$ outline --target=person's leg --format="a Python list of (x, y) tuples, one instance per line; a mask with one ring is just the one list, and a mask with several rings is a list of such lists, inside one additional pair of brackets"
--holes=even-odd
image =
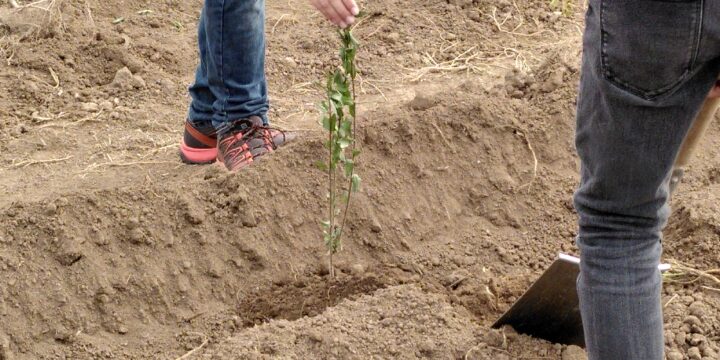
[(231, 121), (257, 116), (267, 121), (267, 112), (269, 107), (265, 74), (264, 0), (206, 0), (204, 22), (207, 39), (206, 73), (208, 86), (216, 99), (213, 104), (213, 122), (216, 128), (220, 129)]
[(670, 212), (667, 202), (670, 171), (683, 139), (718, 73), (717, 62), (699, 56), (703, 1), (664, 2), (658, 1), (611, 1), (591, 0), (586, 18), (583, 63), (578, 106), (576, 144), (581, 161), (581, 183), (575, 195), (575, 205), (579, 215), (579, 232), (577, 241), (581, 254), (581, 273), (577, 283), (589, 360), (662, 360), (664, 346), (661, 301), (661, 277), (658, 269), (661, 253), (661, 233)]
[(207, 10), (203, 7), (198, 26), (198, 38), (199, 64), (196, 71), (194, 84), (188, 89), (192, 100), (188, 113), (188, 119), (193, 123), (199, 123), (212, 121), (213, 113), (213, 105), (216, 100), (215, 96), (210, 89), (208, 82), (208, 38), (206, 28), (206, 22)]
[(196, 70), (195, 82), (189, 89), (189, 93), (192, 99), (188, 112), (183, 136), (180, 146), (180, 156), (183, 161), (190, 164), (203, 164), (215, 162), (217, 155), (217, 146), (216, 131), (212, 123), (213, 113), (213, 105), (217, 99), (210, 89), (208, 82), (208, 63), (207, 58), (208, 38), (205, 25), (207, 13), (203, 7), (198, 27), (199, 64)]

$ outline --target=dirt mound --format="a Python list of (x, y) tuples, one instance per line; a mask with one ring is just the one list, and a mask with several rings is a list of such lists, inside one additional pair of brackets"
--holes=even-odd
[(720, 322), (717, 315), (720, 311), (720, 302), (717, 297), (709, 296), (693, 290), (686, 290), (669, 287), (664, 298), (666, 330), (665, 335), (666, 351), (668, 360), (679, 359), (717, 359), (720, 355)]
[(412, 284), (381, 290), (371, 296), (364, 296), (355, 301), (346, 301), (316, 317), (305, 318), (292, 322), (280, 320), (242, 331), (205, 354), (213, 359), (304, 359), (311, 358), (356, 359), (379, 358), (412, 359), (422, 358), (443, 359), (511, 359), (533, 356), (543, 357), (560, 355), (561, 348), (509, 332), (482, 329), (462, 308), (455, 308), (442, 296), (427, 293)]

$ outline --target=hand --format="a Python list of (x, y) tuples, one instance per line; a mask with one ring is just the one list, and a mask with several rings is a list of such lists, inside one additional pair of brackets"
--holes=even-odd
[(713, 87), (708, 95), (708, 98), (716, 98), (720, 97), (720, 80), (718, 80)]
[(359, 9), (355, 1), (356, 0), (310, 0), (310, 3), (323, 14), (326, 18), (339, 27), (344, 28), (355, 22), (355, 16), (359, 13)]

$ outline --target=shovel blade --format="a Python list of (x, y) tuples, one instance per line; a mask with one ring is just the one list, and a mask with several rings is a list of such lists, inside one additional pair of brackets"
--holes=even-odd
[[(499, 328), (505, 325), (510, 325), (519, 333), (546, 340), (555, 343), (585, 347), (583, 326), (579, 306), (576, 284), (580, 269), (579, 270), (580, 259), (566, 254), (559, 254), (559, 256), (541, 276), (503, 316), (494, 323), (493, 328)], [(661, 273), (670, 269), (670, 264), (660, 264), (658, 268)]]
[(579, 273), (579, 259), (565, 254), (560, 254), (560, 256), (503, 316), (494, 323), (493, 328), (498, 328), (508, 324), (518, 332), (555, 343), (584, 347), (584, 334), (580, 312), (576, 284)]

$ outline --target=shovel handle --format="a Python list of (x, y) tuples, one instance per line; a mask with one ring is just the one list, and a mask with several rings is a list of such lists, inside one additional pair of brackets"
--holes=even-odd
[(703, 106), (688, 133), (683, 143), (678, 156), (673, 167), (677, 169), (682, 169), (686, 167), (690, 161), (703, 135), (708, 128), (720, 104), (720, 98), (707, 98), (704, 103)]

